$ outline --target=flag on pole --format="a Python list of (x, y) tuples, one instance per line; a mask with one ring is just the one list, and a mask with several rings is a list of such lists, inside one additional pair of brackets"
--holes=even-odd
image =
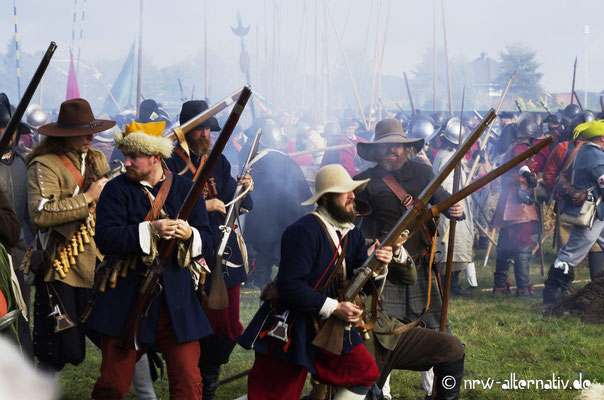
[(70, 51), (70, 64), (69, 68), (67, 85), (66, 100), (68, 100), (76, 98), (80, 98), (79, 85), (78, 87), (77, 77), (75, 71), (73, 57), (73, 55)]
[(134, 105), (133, 93), (135, 86), (134, 69), (135, 65), (134, 50), (134, 42), (130, 49), (128, 56), (123, 65), (121, 70), (116, 79), (111, 89), (111, 97), (109, 94), (106, 99), (102, 110), (110, 115), (114, 115), (120, 112), (115, 105), (116, 101), (123, 110)]

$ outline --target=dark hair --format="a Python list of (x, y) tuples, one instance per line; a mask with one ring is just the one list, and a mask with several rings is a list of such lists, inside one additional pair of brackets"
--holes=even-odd
[(36, 145), (26, 159), (26, 164), (29, 164), (34, 158), (45, 155), (51, 153), (56, 154), (63, 153), (66, 148), (66, 142), (65, 137), (53, 137), (49, 136), (45, 137), (37, 146)]

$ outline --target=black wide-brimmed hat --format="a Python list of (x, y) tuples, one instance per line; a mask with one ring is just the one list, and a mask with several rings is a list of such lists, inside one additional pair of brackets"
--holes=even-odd
[(61, 103), (57, 122), (50, 123), (39, 127), (38, 132), (46, 136), (59, 137), (72, 137), (93, 134), (101, 132), (111, 128), (115, 125), (115, 121), (107, 120), (95, 119), (90, 106), (86, 100), (79, 98), (68, 100)]
[(375, 157), (375, 153), (374, 149), (379, 145), (384, 144), (407, 144), (413, 146), (418, 153), (424, 146), (424, 138), (410, 138), (406, 137), (403, 131), (402, 125), (400, 121), (395, 119), (385, 119), (379, 122), (378, 122), (375, 128), (375, 134), (374, 141), (365, 143), (357, 143), (357, 152), (360, 157), (368, 161), (378, 161)]
[[(180, 124), (182, 125), (209, 108), (207, 103), (203, 100), (191, 100), (183, 103), (179, 118)], [(210, 116), (210, 118), (198, 126), (197, 128), (208, 128), (212, 131), (220, 131), (221, 129), (216, 118)]]

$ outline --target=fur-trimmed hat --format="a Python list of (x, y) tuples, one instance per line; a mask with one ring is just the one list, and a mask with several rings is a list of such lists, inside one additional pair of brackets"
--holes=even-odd
[(173, 145), (169, 138), (162, 137), (162, 132), (165, 128), (165, 121), (157, 122), (140, 123), (134, 121), (130, 124), (126, 124), (125, 132), (117, 132), (114, 138), (115, 147), (121, 150), (124, 148), (131, 152), (140, 153), (148, 155), (160, 155), (165, 158), (169, 158), (172, 155)]

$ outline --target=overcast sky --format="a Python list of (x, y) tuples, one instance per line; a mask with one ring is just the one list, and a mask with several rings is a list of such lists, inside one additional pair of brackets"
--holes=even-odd
[[(519, 42), (536, 50), (544, 87), (551, 92), (570, 91), (573, 59), (578, 55), (577, 89), (583, 90), (585, 86), (585, 42), (584, 26), (589, 24), (588, 49), (588, 89), (600, 92), (604, 87), (604, 25), (600, 21), (604, 13), (604, 1), (600, 0), (446, 0), (445, 5), (450, 56), (462, 54), (472, 61), (483, 51), (497, 60), (504, 45)], [(334, 0), (329, 3), (340, 31), (350, 13), (343, 40), (348, 52), (355, 47), (362, 52), (372, 3), (381, 3), (382, 14), (381, 25), (386, 27), (385, 14), (391, 2), (391, 8), (383, 64), (383, 73), (398, 76), (416, 66), (424, 50), (433, 43), (433, 2), (429, 0), (360, 0), (352, 1)], [(255, 59), (256, 27), (259, 31), (259, 40), (264, 48), (265, 27), (268, 27), (268, 42), (272, 43), (274, 5), (281, 5), (281, 51), (284, 57), (295, 57), (304, 5), (303, 0), (207, 0), (208, 46), (210, 50), (239, 58), (239, 39), (231, 31), (230, 26), (236, 25), (236, 11), (240, 10), (244, 25), (250, 24), (252, 28), (246, 39), (253, 64)], [(143, 52), (160, 67), (203, 51), (204, 0), (143, 0)], [(93, 61), (112, 59), (121, 64), (137, 35), (139, 16), (139, 0), (86, 0), (83, 41), (81, 45), (82, 59)], [(74, 0), (15, 0), (17, 8), (20, 50), (31, 53), (47, 48), (49, 41), (55, 40), (59, 47), (55, 57), (67, 58), (71, 41)], [(6, 45), (14, 33), (13, 16), (13, 1), (3, 0), (0, 6), (0, 43)], [(306, 4), (312, 16), (311, 34), (314, 30), (314, 5), (319, 4), (319, 24), (323, 25), (323, 0), (308, 0)], [(83, 0), (77, 0), (76, 46), (79, 35)], [(442, 24), (438, 0), (438, 41), (442, 45)], [(337, 52), (337, 44), (332, 28), (329, 40), (332, 51)], [(371, 50), (375, 39), (375, 27), (369, 40)], [(313, 54), (315, 43), (311, 40), (308, 54)]]

